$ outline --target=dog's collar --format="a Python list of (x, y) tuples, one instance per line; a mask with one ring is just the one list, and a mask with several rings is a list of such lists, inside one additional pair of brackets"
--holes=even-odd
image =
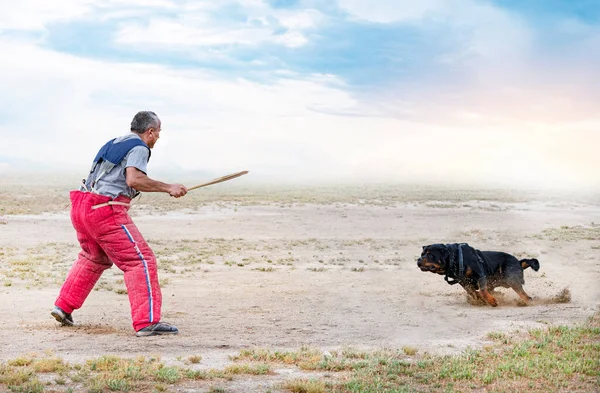
[[(448, 272), (454, 268), (455, 263), (455, 259), (453, 250), (447, 244), (446, 246), (450, 253), (450, 262), (446, 269), (445, 280), (448, 284), (453, 285), (457, 284), (464, 280), (464, 261), (462, 249), (462, 245), (468, 245), (465, 243), (459, 243), (458, 246), (458, 272), (457, 277), (449, 277)], [(449, 278), (453, 278), (454, 280), (450, 282)]]

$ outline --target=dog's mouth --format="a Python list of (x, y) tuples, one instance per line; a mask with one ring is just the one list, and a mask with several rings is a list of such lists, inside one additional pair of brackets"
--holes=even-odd
[(420, 270), (423, 271), (437, 272), (441, 270), (442, 269), (438, 266), (431, 265), (427, 265), (425, 266), (419, 266)]
[(426, 272), (438, 273), (442, 273), (445, 271), (443, 266), (433, 263), (429, 263), (422, 260), (419, 260), (417, 264), (418, 267), (421, 271)]

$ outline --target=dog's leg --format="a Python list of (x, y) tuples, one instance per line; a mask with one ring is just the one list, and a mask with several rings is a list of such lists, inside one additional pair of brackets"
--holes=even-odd
[(496, 307), (498, 304), (496, 299), (492, 296), (488, 290), (487, 283), (487, 277), (483, 277), (479, 279), (478, 283), (481, 295), (484, 300), (493, 307)]
[(528, 295), (524, 290), (521, 284), (519, 283), (512, 283), (511, 287), (527, 305), (528, 302), (534, 299)]
[(473, 300), (480, 300), (481, 298), (480, 294), (478, 292), (476, 286), (471, 283), (466, 282), (468, 283), (461, 283), (461, 284), (468, 294)]
[(488, 289), (482, 289), (480, 292), (485, 301), (493, 307), (495, 307), (498, 305), (497, 300), (486, 290)]
[(467, 283), (463, 286), (466, 291), (469, 297), (467, 300), (468, 303), (472, 305), (477, 305), (488, 304), (478, 291), (475, 283)]

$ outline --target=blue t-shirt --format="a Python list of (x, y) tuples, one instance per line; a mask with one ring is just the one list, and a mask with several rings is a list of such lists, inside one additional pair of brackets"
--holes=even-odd
[[(100, 162), (89, 176), (86, 182), (88, 189), (92, 182), (96, 181), (94, 189), (96, 193), (114, 198), (121, 195), (131, 198), (135, 197), (138, 193), (138, 191), (128, 186), (126, 182), (126, 167), (134, 167), (146, 174), (147, 172), (147, 163), (149, 159), (149, 150), (144, 146), (136, 146), (130, 150), (123, 160), (105, 173), (104, 172), (113, 165), (108, 162)], [(114, 143), (122, 142), (134, 138), (141, 139), (138, 134), (132, 132), (126, 135), (116, 138)]]

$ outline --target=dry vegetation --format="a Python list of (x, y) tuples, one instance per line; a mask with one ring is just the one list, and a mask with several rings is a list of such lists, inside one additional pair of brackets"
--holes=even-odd
[[(148, 238), (158, 260), (161, 273), (161, 283), (164, 287), (175, 277), (204, 272), (208, 269), (227, 267), (232, 268), (245, 268), (267, 273), (283, 268), (292, 269), (302, 267), (312, 272), (324, 272), (331, 269), (347, 269), (354, 272), (362, 272), (368, 269), (389, 269), (411, 261), (397, 251), (406, 244), (407, 240), (366, 238), (358, 239), (336, 239), (312, 238), (288, 240), (282, 239), (256, 240), (213, 238), (169, 240)], [(45, 242), (33, 247), (24, 248), (0, 246), (0, 285), (7, 286), (22, 284), (29, 288), (61, 285), (78, 251), (78, 247), (71, 243)], [(585, 226), (550, 228), (533, 235), (534, 238), (545, 238), (555, 242), (591, 241), (591, 249), (597, 249), (596, 241), (600, 240), (600, 225), (593, 224)], [(121, 272), (114, 268), (102, 277), (94, 290), (105, 290), (126, 294)], [(466, 238), (475, 236), (481, 240), (480, 231), (462, 232)], [(517, 257), (540, 257), (530, 252), (515, 252)], [(558, 295), (557, 299), (567, 297)]]
[[(432, 208), (470, 207), (469, 201), (484, 201), (510, 203), (518, 203), (538, 200), (553, 201), (558, 204), (565, 200), (600, 205), (600, 194), (596, 192), (578, 194), (569, 192), (509, 189), (505, 188), (478, 188), (454, 186), (433, 186), (410, 184), (371, 184), (367, 185), (353, 184), (272, 185), (264, 183), (252, 183), (247, 177), (227, 183), (191, 192), (184, 198), (174, 199), (162, 194), (146, 193), (133, 202), (137, 208), (131, 214), (158, 214), (175, 210), (184, 210), (195, 211), (203, 206), (212, 205), (230, 206), (267, 205), (287, 206), (297, 204), (344, 204), (387, 206), (403, 203), (423, 203)], [(69, 191), (78, 187), (81, 178), (71, 175), (49, 176), (6, 177), (2, 179), (2, 187), (0, 191), (0, 215), (17, 214), (37, 214), (67, 211), (69, 202), (68, 195)], [(497, 204), (491, 203), (485, 209), (493, 211), (504, 208)], [(175, 181), (186, 181), (179, 179), (171, 179)]]
[(277, 368), (296, 368), (303, 371), (306, 377), (287, 380), (275, 385), (273, 389), (295, 393), (406, 392), (454, 392), (475, 391), (498, 392), (513, 391), (546, 392), (553, 391), (590, 392), (600, 390), (600, 314), (596, 314), (585, 325), (573, 327), (559, 326), (543, 329), (537, 329), (509, 336), (503, 333), (490, 333), (488, 338), (494, 342), (481, 350), (470, 350), (459, 356), (433, 356), (426, 353), (421, 355), (413, 348), (364, 352), (348, 348), (332, 352), (311, 348), (302, 348), (295, 352), (286, 351), (280, 352), (257, 348), (244, 350), (232, 358), (232, 364), (221, 370), (212, 369), (202, 370), (193, 367), (202, 360), (199, 355), (192, 355), (186, 361), (189, 367), (167, 366), (157, 357), (138, 357), (133, 359), (105, 356), (89, 360), (82, 364), (70, 364), (50, 354), (24, 356), (0, 364), (0, 384), (13, 392), (70, 392), (83, 391), (94, 393), (115, 391), (166, 392), (178, 388), (203, 387), (226, 392), (225, 388), (214, 387), (214, 383), (250, 376), (269, 376)]

